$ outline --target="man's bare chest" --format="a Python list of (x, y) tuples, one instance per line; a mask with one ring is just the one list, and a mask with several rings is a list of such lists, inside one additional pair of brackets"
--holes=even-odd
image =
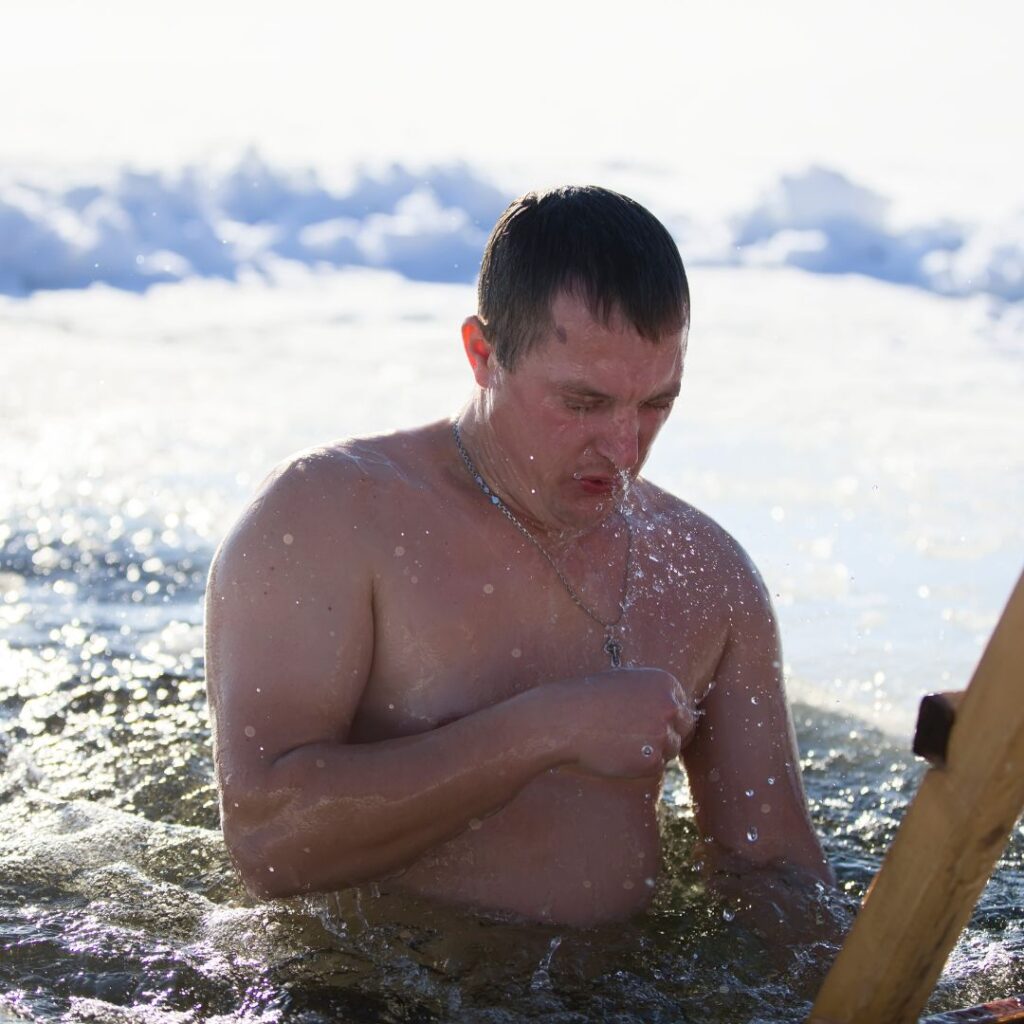
[[(584, 575), (572, 594), (539, 552), (505, 529), (469, 536), (437, 522), (399, 531), (384, 549), (374, 581), (374, 650), (372, 671), (353, 725), (352, 738), (367, 741), (425, 731), (544, 684), (604, 671), (612, 667), (605, 646), (609, 610), (616, 612), (623, 591), (625, 563), (598, 566)], [(696, 697), (704, 694), (720, 656), (728, 626), (726, 611), (692, 553), (639, 539), (630, 555), (626, 610), (615, 632), (625, 667), (653, 666), (671, 671)]]

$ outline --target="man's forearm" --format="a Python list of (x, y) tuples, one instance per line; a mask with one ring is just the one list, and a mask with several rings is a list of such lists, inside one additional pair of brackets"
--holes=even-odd
[(552, 688), (533, 690), (423, 734), (375, 743), (346, 745), (323, 743), (304, 745), (279, 756), (262, 771), (250, 771), (245, 778), (224, 778), (222, 788), (225, 836), (249, 888), (260, 895), (271, 896), (335, 888), (385, 876), (414, 862), (421, 854), (460, 833), (470, 820), (498, 810), (538, 773), (572, 760), (567, 729), (552, 728)]

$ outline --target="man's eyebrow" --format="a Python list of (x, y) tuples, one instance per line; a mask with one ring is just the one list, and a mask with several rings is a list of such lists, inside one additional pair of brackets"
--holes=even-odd
[(570, 394), (577, 397), (582, 397), (600, 399), (610, 399), (613, 397), (595, 389), (591, 386), (581, 382), (565, 381), (556, 384), (556, 389), (565, 394)]
[(674, 399), (678, 397), (681, 391), (681, 380), (653, 396), (648, 400), (661, 400)]
[[(585, 398), (614, 401), (614, 396), (602, 392), (583, 382), (565, 381), (556, 384), (557, 390), (564, 394)], [(645, 401), (657, 401), (677, 398), (681, 390), (681, 380), (653, 395), (648, 397)]]

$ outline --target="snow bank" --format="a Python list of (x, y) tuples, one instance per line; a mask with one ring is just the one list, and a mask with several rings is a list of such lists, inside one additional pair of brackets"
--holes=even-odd
[(106, 181), (65, 187), (43, 187), (15, 181), (0, 182), (0, 291), (16, 295), (46, 288), (78, 288), (97, 282), (140, 292), (155, 283), (201, 276), (234, 279), (244, 270), (263, 271), (281, 257), (308, 265), (365, 266), (392, 269), (413, 280), (472, 281), (487, 233), (510, 198), (463, 165), (433, 167), (420, 174), (398, 165), (379, 171), (358, 170), (348, 190), (331, 192), (313, 170), (293, 172), (271, 167), (253, 152), (226, 172), (194, 167), (172, 173), (120, 171)]
[(819, 273), (858, 273), (885, 280), (929, 287), (931, 283), (923, 271), (922, 260), (933, 253), (955, 250), (964, 243), (963, 231), (951, 225), (940, 225), (898, 233), (887, 228), (888, 201), (878, 193), (853, 183), (836, 171), (814, 167), (799, 175), (783, 175), (755, 206), (735, 220), (735, 244), (740, 250), (740, 262), (781, 264)]
[[(382, 170), (356, 168), (346, 186), (329, 187), (316, 171), (276, 169), (252, 151), (226, 170), (198, 166), (165, 173), (123, 169), (106, 179), (60, 187), (0, 179), (0, 291), (19, 296), (40, 289), (85, 287), (96, 282), (141, 292), (154, 283), (200, 276), (233, 279), (246, 272), (265, 272), (281, 258), (309, 266), (388, 268), (416, 281), (468, 282), (474, 279), (488, 230), (511, 197), (479, 171), (463, 163), (415, 169), (396, 164)], [(988, 294), (1011, 301), (1024, 300), (1024, 213), (997, 226), (941, 222), (908, 228), (895, 227), (886, 198), (831, 169), (814, 167), (781, 178), (756, 202), (724, 224), (698, 225), (687, 210), (658, 209), (692, 264), (791, 266), (819, 274), (855, 273), (951, 295)]]

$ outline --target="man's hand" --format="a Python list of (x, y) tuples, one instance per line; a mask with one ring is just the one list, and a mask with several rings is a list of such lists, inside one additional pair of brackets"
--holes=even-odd
[(632, 778), (661, 774), (666, 763), (676, 758), (694, 732), (696, 717), (692, 702), (675, 676), (668, 672), (653, 668), (611, 670), (581, 679), (555, 684), (569, 695), (574, 734), (570, 742), (576, 752), (575, 764), (580, 771), (603, 777)]
[(805, 870), (783, 864), (757, 865), (738, 856), (709, 850), (709, 844), (703, 843), (698, 846), (697, 854), (707, 886), (728, 908), (731, 919), (781, 948), (820, 942), (838, 947), (851, 925), (856, 908), (850, 899)]

